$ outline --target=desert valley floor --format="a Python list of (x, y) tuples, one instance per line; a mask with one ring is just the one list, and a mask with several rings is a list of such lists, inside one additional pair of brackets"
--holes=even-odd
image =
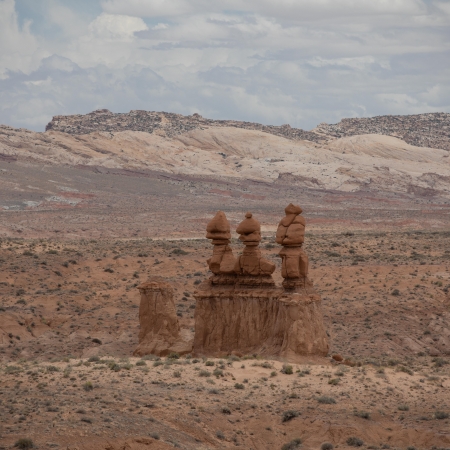
[[(443, 231), (355, 231), (339, 232), (315, 231), (307, 234), (305, 250), (311, 257), (311, 277), (322, 296), (326, 325), (331, 341), (330, 355), (341, 354), (347, 363), (339, 365), (330, 358), (307, 358), (292, 367), (292, 374), (283, 374), (283, 361), (266, 360), (252, 354), (219, 359), (130, 357), (137, 344), (139, 295), (136, 286), (150, 275), (162, 275), (175, 287), (177, 312), (185, 332), (192, 332), (195, 301), (192, 296), (198, 282), (208, 276), (205, 261), (212, 251), (207, 239), (84, 239), (78, 240), (2, 238), (0, 253), (2, 275), (0, 327), (2, 332), (0, 407), (2, 420), (0, 442), (7, 449), (21, 438), (30, 438), (41, 448), (174, 448), (198, 449), (235, 447), (263, 449), (279, 448), (300, 438), (304, 448), (319, 448), (322, 442), (331, 442), (338, 448), (348, 448), (347, 440), (353, 437), (364, 442), (365, 448), (450, 448), (449, 424), (450, 400), (450, 376), (448, 358), (450, 347), (450, 233)], [(279, 265), (274, 237), (267, 233), (261, 246), (265, 255)], [(241, 249), (238, 241), (233, 241), (235, 253)]]

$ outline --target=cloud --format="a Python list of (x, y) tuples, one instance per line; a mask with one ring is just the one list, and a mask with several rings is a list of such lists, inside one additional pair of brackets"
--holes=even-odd
[(308, 129), (323, 121), (336, 122), (343, 117), (385, 114), (405, 114), (426, 111), (450, 111), (450, 9), (444, 0), (263, 0), (228, 0), (221, 2), (201, 0), (100, 0), (86, 12), (87, 3), (50, 0), (39, 2), (40, 14), (30, 18), (11, 0), (0, 0), (0, 122), (42, 130), (47, 121), (57, 114), (83, 113), (105, 107), (118, 112), (133, 109), (164, 110), (187, 114), (198, 112), (206, 117), (235, 119), (277, 124), (286, 123)]

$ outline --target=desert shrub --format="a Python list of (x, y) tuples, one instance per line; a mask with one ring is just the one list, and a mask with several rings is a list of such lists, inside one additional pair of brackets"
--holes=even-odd
[(277, 376), (277, 372), (276, 371), (272, 371), (270, 375), (272, 377), (273, 377)]
[(159, 434), (155, 432), (151, 432), (150, 434), (149, 432), (149, 436), (156, 440), (159, 440), (160, 438)]
[(333, 378), (335, 379), (330, 379), (328, 382), (328, 384), (332, 385), (336, 385), (339, 384), (340, 380), (339, 378)]
[(219, 369), (220, 368), (215, 368), (214, 372), (213, 370), (213, 375), (217, 377), (223, 376), (223, 370)]
[(100, 361), (100, 360), (99, 356), (93, 356), (89, 358), (88, 361), (89, 362), (96, 362)]
[(208, 366), (214, 366), (214, 362), (213, 361), (209, 361), (209, 360), (205, 362), (205, 365)]
[(294, 450), (299, 448), (302, 442), (301, 439), (297, 438), (295, 439), (294, 439), (288, 443), (284, 444), (281, 448), (281, 450)]
[(445, 365), (449, 363), (444, 359), (439, 357), (438, 358), (434, 358), (433, 361), (435, 365), (435, 366), (439, 368), (444, 366)]
[(176, 248), (174, 249), (173, 249), (171, 253), (174, 255), (186, 255), (189, 253), (185, 251), (180, 248)]
[(399, 296), (400, 295), (400, 291), (398, 289), (394, 289), (391, 293), (391, 295), (395, 296)]
[(293, 367), (290, 365), (286, 365), (285, 363), (282, 367), (281, 372), (284, 374), (293, 374)]
[(83, 385), (83, 389), (86, 391), (92, 391), (94, 387), (93, 386), (92, 382), (89, 381), (89, 382), (84, 383)]
[(415, 373), (412, 370), (404, 366), (400, 366), (398, 369), (398, 371), (406, 373), (410, 375), (412, 375)]
[(235, 383), (234, 387), (236, 388), (234, 389), (243, 389), (245, 388), (243, 384), (239, 383)]
[(142, 360), (136, 362), (136, 366), (146, 366), (146, 362)]
[(170, 360), (179, 359), (180, 357), (180, 355), (176, 352), (171, 352), (167, 357), (167, 359), (172, 359)]
[(222, 440), (225, 439), (225, 436), (223, 432), (219, 430), (216, 432), (216, 436), (217, 438)]
[(162, 361), (155, 361), (153, 364), (154, 367), (156, 367), (160, 366), (164, 364)]
[(299, 416), (300, 414), (300, 412), (293, 410), (287, 410), (289, 411), (285, 411), (282, 415), (282, 422), (286, 422), (291, 420), (294, 418)]
[(201, 283), (201, 280), (197, 279), (194, 281), (194, 285), (197, 285)]
[(29, 449), (34, 448), (34, 445), (32, 440), (28, 438), (20, 438), (14, 445), (14, 447), (16, 447), (20, 449)]
[(200, 370), (199, 372), (199, 376), (202, 377), (209, 377), (211, 376), (211, 372), (210, 372), (206, 370)]
[(398, 406), (398, 410), (403, 411), (409, 411), (409, 406), (405, 404), (402, 404)]
[(109, 368), (113, 371), (117, 372), (121, 370), (121, 369), (120, 365), (116, 364), (118, 363), (112, 362), (110, 363), (109, 364)]
[(370, 413), (369, 413), (365, 411), (355, 411), (354, 414), (356, 416), (365, 419), (370, 419)]
[(334, 448), (333, 444), (329, 443), (322, 443), (321, 447), (319, 448), (322, 450), (333, 450)]
[(334, 398), (327, 396), (322, 396), (317, 398), (317, 401), (322, 404), (336, 404), (336, 400)]
[(227, 415), (231, 414), (231, 410), (227, 407), (222, 407), (221, 411), (223, 414), (227, 414)]
[(177, 378), (181, 378), (181, 371), (174, 371), (173, 374), (173, 376)]
[(46, 372), (59, 372), (59, 368), (55, 366), (47, 366), (46, 370), (48, 371)]
[(435, 414), (435, 418), (439, 420), (441, 420), (449, 418), (449, 414), (445, 412), (441, 411), (436, 411)]
[(94, 343), (100, 344), (101, 346), (102, 342), (101, 340), (97, 338), (93, 338), (92, 341)]
[(82, 416), (81, 421), (87, 423), (92, 424), (93, 420), (91, 418), (87, 417), (83, 417)]
[(356, 437), (349, 437), (346, 442), (347, 444), (347, 445), (355, 447), (360, 447), (365, 444), (364, 443), (362, 440)]

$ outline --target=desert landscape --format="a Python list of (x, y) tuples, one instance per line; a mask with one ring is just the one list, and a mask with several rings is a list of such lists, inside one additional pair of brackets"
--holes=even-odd
[[(450, 114), (441, 113), (342, 120), (338, 125), (321, 124), (311, 131), (243, 122), (209, 120), (201, 116), (139, 111), (119, 115), (100, 109), (86, 115), (56, 116), (42, 133), (1, 125), (0, 131), (0, 448), (123, 449), (214, 449), (238, 447), (248, 449), (450, 449)], [(140, 286), (157, 276), (172, 287), (174, 310), (184, 341), (194, 341), (200, 294), (212, 276), (207, 260), (213, 255), (213, 247), (206, 237), (206, 228), (218, 211), (224, 211), (232, 229), (228, 244), (236, 258), (244, 252), (245, 232), (235, 233), (249, 211), (260, 223), (258, 247), (278, 290), (283, 280), (277, 227), (289, 203), (300, 204), (306, 224), (303, 248), (309, 259), (309, 279), (320, 297), (328, 349), (326, 355), (244, 353), (237, 348), (222, 354), (171, 353), (133, 355), (140, 342)]]

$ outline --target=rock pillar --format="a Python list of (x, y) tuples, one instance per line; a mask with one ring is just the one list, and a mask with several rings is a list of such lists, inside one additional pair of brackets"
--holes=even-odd
[(192, 341), (183, 338), (177, 316), (173, 296), (173, 290), (171, 286), (161, 278), (155, 277), (137, 287), (139, 288), (141, 297), (139, 312), (140, 327), (139, 340), (139, 345), (132, 355), (139, 356), (154, 354), (160, 356), (164, 356), (173, 352), (180, 354), (190, 353), (192, 349)]

